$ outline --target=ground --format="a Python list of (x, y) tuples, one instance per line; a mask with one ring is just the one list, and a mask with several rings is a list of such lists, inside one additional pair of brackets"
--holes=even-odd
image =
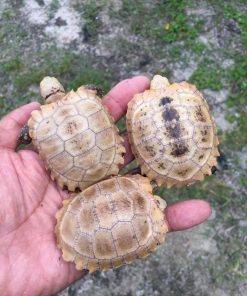
[[(183, 1), (157, 1), (103, 0), (99, 1), (61, 0), (1, 0), (0, 5), (0, 117), (15, 107), (36, 100), (40, 100), (38, 85), (44, 75), (53, 75), (58, 77), (68, 90), (84, 83), (92, 83), (102, 86), (105, 92), (121, 79), (144, 73), (151, 76), (157, 73), (165, 75), (172, 81), (190, 80), (205, 94), (219, 129), (221, 156), (216, 174), (199, 184), (183, 189), (159, 189), (158, 193), (169, 203), (191, 197), (202, 198), (210, 202), (213, 208), (213, 213), (209, 221), (186, 232), (169, 234), (166, 243), (154, 254), (145, 259), (119, 269), (87, 276), (57, 295), (74, 295), (168, 295), (243, 296), (247, 295), (247, 235), (247, 147), (247, 79), (247, 4), (246, 0), (236, 1)], [(122, 120), (119, 128), (125, 128)]]

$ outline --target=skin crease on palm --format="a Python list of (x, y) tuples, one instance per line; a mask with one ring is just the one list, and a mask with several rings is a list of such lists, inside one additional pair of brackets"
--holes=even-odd
[[(0, 168), (0, 198), (1, 202), (0, 213), (0, 295), (33, 295), (53, 295), (87, 273), (76, 271), (74, 264), (64, 262), (61, 256), (61, 251), (57, 248), (54, 230), (56, 222), (55, 214), (62, 205), (62, 200), (68, 197), (68, 193), (60, 189), (50, 178), (41, 160), (36, 152), (30, 149), (15, 151), (21, 129), (26, 123), (32, 110), (39, 109), (39, 103), (30, 103), (6, 115), (0, 122), (0, 153), (1, 157)], [(200, 200), (189, 200), (169, 205), (166, 210), (166, 215), (170, 231), (185, 230), (203, 222), (210, 216), (211, 210), (207, 202)], [(115, 120), (120, 119), (126, 112), (128, 102), (135, 93), (139, 93), (149, 88), (150, 82), (146, 76), (138, 76), (131, 79), (125, 80), (116, 85), (103, 99), (103, 103), (107, 106)], [(133, 159), (126, 135), (124, 135), (126, 148), (125, 165)]]

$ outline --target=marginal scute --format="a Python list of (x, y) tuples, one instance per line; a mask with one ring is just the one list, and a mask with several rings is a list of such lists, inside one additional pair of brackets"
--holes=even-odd
[[(71, 91), (66, 95), (61, 91), (60, 83), (54, 78), (49, 77), (43, 80), (42, 85), (43, 93), (51, 92), (56, 101), (43, 106), (38, 110), (34, 110), (28, 123), (29, 130), (29, 134), (32, 139), (33, 144), (44, 162), (46, 169), (50, 171), (52, 180), (55, 180), (60, 187), (66, 186), (67, 190), (73, 191), (78, 188), (82, 190), (102, 179), (118, 174), (120, 167), (124, 162), (123, 154), (125, 153), (124, 142), (120, 136), (112, 118), (107, 109), (103, 106), (101, 101), (94, 92), (81, 87), (76, 91)], [(55, 89), (59, 90), (59, 95), (64, 94), (59, 100)]]
[(62, 236), (64, 241), (69, 245), (73, 245), (76, 238), (78, 234), (78, 224), (76, 218), (73, 214), (67, 213), (67, 214), (63, 219), (63, 221), (61, 225), (61, 236)]
[(73, 196), (56, 214), (57, 224), (55, 229), (58, 245), (62, 251), (64, 260), (74, 262), (77, 269), (88, 269), (90, 273), (99, 270), (105, 271), (110, 268), (116, 268), (124, 264), (128, 264), (139, 258), (146, 257), (152, 251), (156, 249), (157, 245), (162, 243), (168, 228), (166, 224), (163, 211), (163, 207), (160, 208), (156, 198), (151, 193), (151, 187), (149, 179), (138, 175), (130, 176), (126, 175), (121, 177), (112, 177), (111, 179), (102, 181)]
[(165, 186), (169, 188), (173, 186), (178, 188), (195, 183), (195, 182), (203, 179), (205, 175), (208, 175), (212, 166), (216, 166), (216, 158), (219, 154), (217, 147), (219, 143), (217, 136), (217, 131), (215, 123), (206, 101), (201, 93), (197, 90), (195, 86), (185, 82), (164, 85), (166, 78), (156, 75), (151, 82), (151, 89), (147, 90), (140, 94), (135, 95), (128, 105), (127, 116), (127, 129), (129, 137), (129, 141), (134, 155), (141, 168), (141, 172), (160, 186)]

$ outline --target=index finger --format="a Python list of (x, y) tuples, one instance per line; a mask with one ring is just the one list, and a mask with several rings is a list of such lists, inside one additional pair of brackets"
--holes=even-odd
[(103, 97), (103, 103), (108, 109), (116, 122), (118, 120), (126, 113), (127, 109), (128, 102), (132, 99), (135, 94), (140, 93), (149, 88), (150, 84), (150, 80), (145, 76), (137, 76), (130, 79), (127, 79), (122, 81), (112, 88), (107, 95)]

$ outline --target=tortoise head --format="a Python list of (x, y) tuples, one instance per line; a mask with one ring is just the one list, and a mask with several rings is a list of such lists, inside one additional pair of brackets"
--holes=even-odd
[(167, 78), (160, 75), (155, 75), (151, 81), (150, 89), (155, 89), (153, 90), (160, 89), (164, 89), (170, 85), (170, 84)]
[(61, 99), (65, 96), (65, 91), (62, 85), (56, 78), (47, 76), (48, 77), (44, 77), (43, 79), (40, 83), (40, 89), (41, 95), (44, 99), (46, 103), (51, 103)]

